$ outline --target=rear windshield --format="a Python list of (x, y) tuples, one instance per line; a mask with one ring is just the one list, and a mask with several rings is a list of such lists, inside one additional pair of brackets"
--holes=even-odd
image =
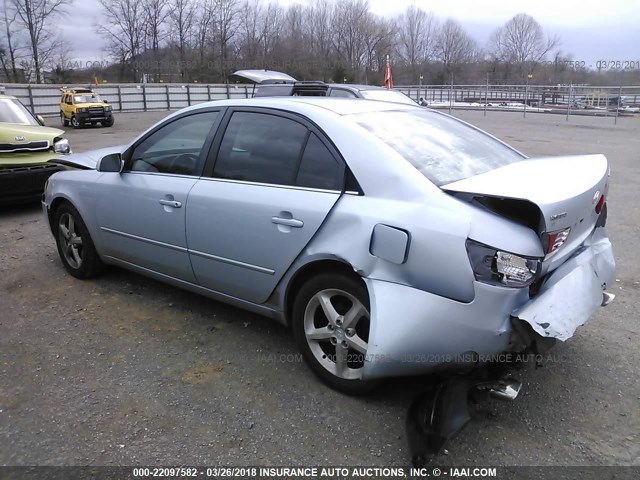
[(415, 106), (417, 104), (411, 98), (400, 92), (395, 91), (391, 90), (379, 89), (374, 90), (362, 90), (361, 93), (362, 97), (369, 100), (375, 100), (387, 102), (403, 103)]
[(522, 155), (492, 137), (449, 116), (425, 109), (416, 108), (408, 110), (373, 112), (362, 113), (353, 115), (354, 120), (360, 125), (390, 146), (406, 159), (423, 175), (439, 186), (474, 176), (525, 159)]

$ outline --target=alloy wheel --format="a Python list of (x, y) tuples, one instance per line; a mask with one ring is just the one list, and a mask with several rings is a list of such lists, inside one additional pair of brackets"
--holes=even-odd
[(353, 380), (361, 379), (368, 345), (370, 318), (369, 311), (356, 297), (345, 291), (338, 289), (325, 289), (313, 295), (307, 304), (304, 315), (304, 327), (305, 337), (312, 353), (320, 365), (332, 374), (342, 379)]
[(82, 266), (83, 258), (83, 241), (81, 236), (78, 231), (76, 222), (73, 216), (69, 213), (65, 213), (60, 216), (58, 227), (58, 233), (63, 255), (68, 264), (74, 269), (78, 269)]

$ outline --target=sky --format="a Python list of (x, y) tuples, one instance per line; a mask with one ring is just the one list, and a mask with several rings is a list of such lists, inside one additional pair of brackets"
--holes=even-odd
[[(493, 30), (507, 21), (516, 14), (523, 12), (533, 16), (542, 26), (547, 33), (559, 35), (561, 40), (560, 48), (564, 54), (572, 54), (573, 59), (595, 67), (598, 61), (627, 61), (640, 62), (640, 0), (549, 0), (522, 0), (516, 1), (494, 0), (369, 0), (372, 12), (391, 19), (403, 12), (408, 6), (413, 5), (432, 12), (441, 20), (451, 17), (459, 21), (481, 46), (485, 46)], [(101, 8), (97, 0), (76, 0), (62, 24), (63, 35), (72, 42), (71, 58), (74, 62), (84, 64), (88, 62), (104, 62), (110, 60), (103, 50), (104, 40), (94, 32), (94, 24), (99, 21)], [(309, 0), (276, 0), (285, 6), (295, 3), (306, 4)]]

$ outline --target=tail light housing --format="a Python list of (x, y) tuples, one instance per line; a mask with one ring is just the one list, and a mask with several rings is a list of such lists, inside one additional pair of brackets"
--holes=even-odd
[(499, 250), (493, 247), (468, 239), (466, 245), (468, 255), (476, 280), (485, 283), (512, 288), (525, 288), (535, 281), (541, 268), (541, 258), (533, 257), (527, 257)]
[(569, 226), (568, 228), (548, 233), (547, 236), (547, 247), (546, 254), (549, 255), (556, 252), (566, 241), (570, 233), (571, 229)]
[(600, 197), (595, 207), (595, 213), (600, 214), (606, 202), (606, 198), (607, 192), (605, 191)]

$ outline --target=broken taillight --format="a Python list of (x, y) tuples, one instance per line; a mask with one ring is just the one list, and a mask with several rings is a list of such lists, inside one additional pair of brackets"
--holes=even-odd
[(561, 230), (548, 233), (548, 242), (546, 254), (548, 255), (558, 250), (566, 241), (572, 228), (568, 227), (568, 228)]
[(604, 190), (597, 203), (595, 207), (595, 210), (596, 214), (600, 214), (606, 202), (606, 198), (608, 194), (609, 187), (609, 183), (607, 180)]
[(599, 215), (602, 210), (606, 201), (606, 194), (602, 194), (598, 202), (595, 207), (595, 212)]

